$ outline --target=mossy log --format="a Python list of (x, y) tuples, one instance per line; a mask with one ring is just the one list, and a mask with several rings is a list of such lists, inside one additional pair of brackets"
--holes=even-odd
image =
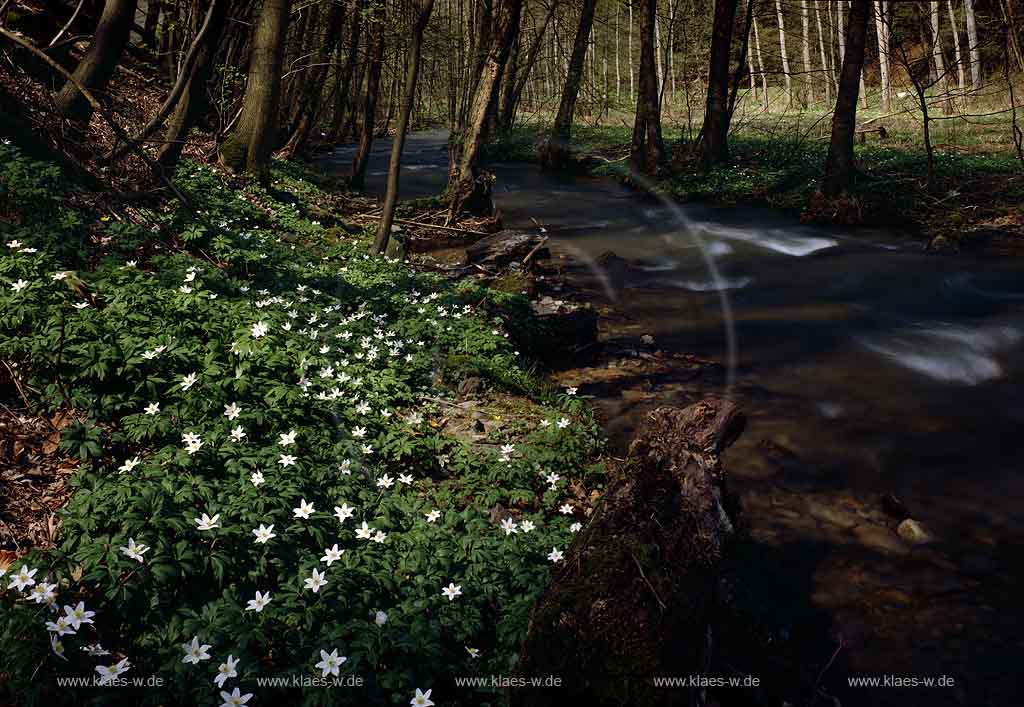
[(709, 398), (683, 409), (662, 406), (650, 413), (647, 425), (630, 447), (630, 459), (608, 488), (599, 511), (571, 546), (533, 610), (528, 635), (520, 654), (519, 675), (528, 679), (560, 678), (560, 688), (511, 688), (509, 703), (515, 707), (578, 704), (601, 706), (690, 705), (689, 689), (655, 687), (653, 677), (700, 675), (704, 669), (710, 616), (716, 604), (720, 561), (734, 533), (739, 504), (726, 493), (719, 454), (741, 434), (745, 418), (731, 402)]

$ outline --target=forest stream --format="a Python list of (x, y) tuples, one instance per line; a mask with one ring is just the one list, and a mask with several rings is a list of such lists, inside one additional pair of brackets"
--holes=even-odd
[[(1024, 262), (929, 255), (908, 235), (807, 226), (769, 211), (745, 207), (674, 205), (623, 186), (611, 178), (547, 175), (533, 164), (495, 163), (495, 201), (507, 228), (533, 231), (543, 227), (573, 289), (602, 310), (601, 338), (636, 347), (648, 336), (649, 350), (694, 355), (722, 363), (709, 374), (684, 371), (610, 378), (594, 367), (560, 372), (558, 378), (591, 398), (619, 450), (656, 405), (683, 405), (710, 393), (731, 396), (748, 416), (747, 430), (727, 455), (730, 485), (739, 495), (759, 553), (745, 569), (779, 623), (811, 642), (828, 635), (815, 664), (838, 675), (953, 676), (953, 691), (888, 690), (872, 704), (1012, 704), (1020, 681), (1015, 658), (1024, 647), (1017, 603), (1024, 570), (1019, 554), (1024, 447)], [(443, 190), (448, 165), (445, 133), (410, 135), (403, 160), (402, 198), (434, 195)], [(367, 192), (382, 194), (389, 143), (376, 142), (368, 176)], [(932, 538), (919, 544), (900, 536), (895, 528), (905, 517), (920, 521)], [(352, 151), (340, 147), (320, 162), (327, 171), (347, 173)], [(608, 250), (629, 263), (614, 278), (597, 262)]]

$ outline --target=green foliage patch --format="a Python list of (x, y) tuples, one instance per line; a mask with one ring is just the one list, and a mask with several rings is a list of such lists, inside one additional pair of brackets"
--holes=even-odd
[[(185, 162), (175, 180), (192, 197), (199, 216), (175, 203), (147, 212), (148, 224), (130, 224), (71, 207), (57, 172), (4, 145), (0, 149), (0, 358), (10, 362), (45, 410), (72, 409), (78, 420), (61, 431), (60, 451), (79, 460), (57, 550), (32, 553), (10, 566), (0, 585), (0, 689), (26, 703), (220, 704), (250, 693), (255, 706), (283, 697), (293, 704), (407, 704), (417, 689), (432, 689), (436, 704), (500, 702), (491, 688), (455, 687), (453, 676), (509, 673), (526, 630), (530, 606), (547, 581), (553, 551), (564, 549), (585, 516), (569, 485), (593, 489), (601, 483), (599, 429), (579, 398), (548, 389), (525, 367), (498, 312), (515, 310), (515, 297), (416, 273), (398, 261), (367, 256), (367, 240), (321, 223), (305, 205), (327, 197), (291, 166), (277, 166), (267, 189), (249, 183), (233, 188), (209, 167)], [(484, 443), (470, 443), (443, 430), (445, 384), (476, 374), (492, 392), (510, 391), (530, 398), (529, 412), (490, 432)], [(328, 681), (327, 687), (302, 691), (259, 683), (269, 677)], [(58, 688), (57, 679), (72, 676), (106, 682), (105, 686)], [(132, 678), (160, 677), (160, 688), (132, 689)]]

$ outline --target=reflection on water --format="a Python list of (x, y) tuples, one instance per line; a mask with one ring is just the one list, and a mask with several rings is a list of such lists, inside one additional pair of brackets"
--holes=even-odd
[(745, 288), (753, 282), (753, 278), (744, 276), (746, 277), (728, 278), (710, 278), (703, 280), (664, 280), (668, 285), (695, 292), (706, 292), (721, 291)]
[[(681, 211), (602, 178), (547, 176), (529, 164), (497, 164), (496, 204), (509, 228), (546, 229), (557, 262), (563, 262), (570, 280), (596, 301), (614, 303), (614, 313), (602, 322), (604, 338), (634, 347), (648, 333), (662, 350), (726, 360), (730, 326), (738, 351), (735, 386), (723, 391), (724, 376), (659, 375), (625, 376), (618, 370), (580, 369), (580, 393), (591, 395), (615, 441), (629, 438), (656, 404), (683, 405), (709, 393), (733, 395), (749, 416), (748, 430), (728, 455), (728, 467), (758, 542), (781, 551), (813, 546), (814, 552), (782, 552), (795, 566), (774, 568), (776, 572), (799, 571), (810, 578), (810, 600), (830, 616), (851, 670), (862, 673), (953, 674), (964, 692), (937, 695), (902, 691), (856, 696), (851, 704), (1010, 704), (1018, 677), (1010, 656), (1020, 655), (1022, 623), (1018, 597), (1024, 566), (1017, 549), (1024, 540), (1024, 469), (1024, 388), (1021, 367), (1024, 325), (1024, 263), (942, 258), (924, 254), (916, 243), (890, 234), (814, 229), (763, 210), (686, 205)], [(435, 168), (412, 170), (402, 184), (405, 198), (439, 193), (447, 176), (444, 135), (413, 136), (408, 160)], [(900, 538), (881, 498), (895, 495), (937, 537), (934, 543), (914, 547)], [(609, 250), (630, 264), (613, 278), (597, 264)], [(347, 169), (351, 156), (342, 151), (327, 161), (328, 168)], [(374, 166), (386, 164), (386, 144), (377, 144)], [(721, 297), (726, 297), (733, 316), (725, 322)], [(369, 190), (382, 190), (383, 180), (370, 177)]]

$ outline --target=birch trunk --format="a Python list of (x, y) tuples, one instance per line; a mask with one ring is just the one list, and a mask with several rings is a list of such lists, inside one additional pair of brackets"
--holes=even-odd
[(831, 74), (825, 50), (825, 38), (821, 22), (820, 5), (817, 0), (815, 2), (815, 15), (817, 31), (818, 35), (819, 51), (821, 57), (822, 71), (825, 79), (823, 82), (825, 89), (824, 93), (826, 102), (831, 101)]
[(614, 39), (615, 53), (614, 61), (615, 65), (616, 89), (615, 93), (617, 101), (620, 98), (621, 86), (619, 32), (621, 11), (621, 7), (616, 4), (615, 25), (615, 37)]
[(936, 84), (941, 94), (946, 97), (943, 103), (944, 114), (949, 115), (952, 111), (952, 106), (949, 97), (948, 83), (941, 41), (940, 4), (937, 0), (933, 0), (930, 4), (930, 19), (932, 38), (932, 53), (937, 80)]
[(802, 101), (804, 107), (813, 102), (814, 98), (810, 49), (810, 13), (808, 4), (808, 0), (801, 0), (802, 38), (802, 51), (804, 82), (804, 91)]
[(794, 97), (792, 85), (792, 80), (786, 46), (786, 38), (783, 11), (782, 10), (781, 0), (776, 0), (777, 19), (778, 23), (780, 43), (780, 52), (784, 78), (787, 101), (787, 106), (791, 107), (793, 103)]
[(964, 0), (964, 8), (966, 19), (968, 46), (971, 80), (971, 87), (973, 92), (977, 92), (982, 86), (980, 51), (980, 47), (973, 3), (973, 0)]
[(632, 99), (636, 95), (634, 82), (633, 45), (633, 0), (627, 0), (629, 14), (628, 31), (627, 35), (628, 47), (627, 65), (629, 68), (629, 76), (630, 98)]
[(878, 44), (881, 100), (883, 110), (888, 113), (891, 109), (891, 98), (889, 68), (889, 39), (887, 23), (885, 16), (886, 4), (881, 0), (874, 1), (876, 32)]
[(959, 23), (954, 9), (953, 0), (947, 0), (948, 9), (952, 31), (957, 70), (958, 93), (962, 96), (965, 92), (966, 86), (965, 65), (961, 45), (959, 29)]
[(761, 81), (762, 97), (762, 106), (765, 113), (769, 112), (769, 97), (767, 81), (760, 41), (758, 25), (756, 16), (753, 21), (753, 25), (755, 42), (755, 47), (758, 63), (758, 69)]

